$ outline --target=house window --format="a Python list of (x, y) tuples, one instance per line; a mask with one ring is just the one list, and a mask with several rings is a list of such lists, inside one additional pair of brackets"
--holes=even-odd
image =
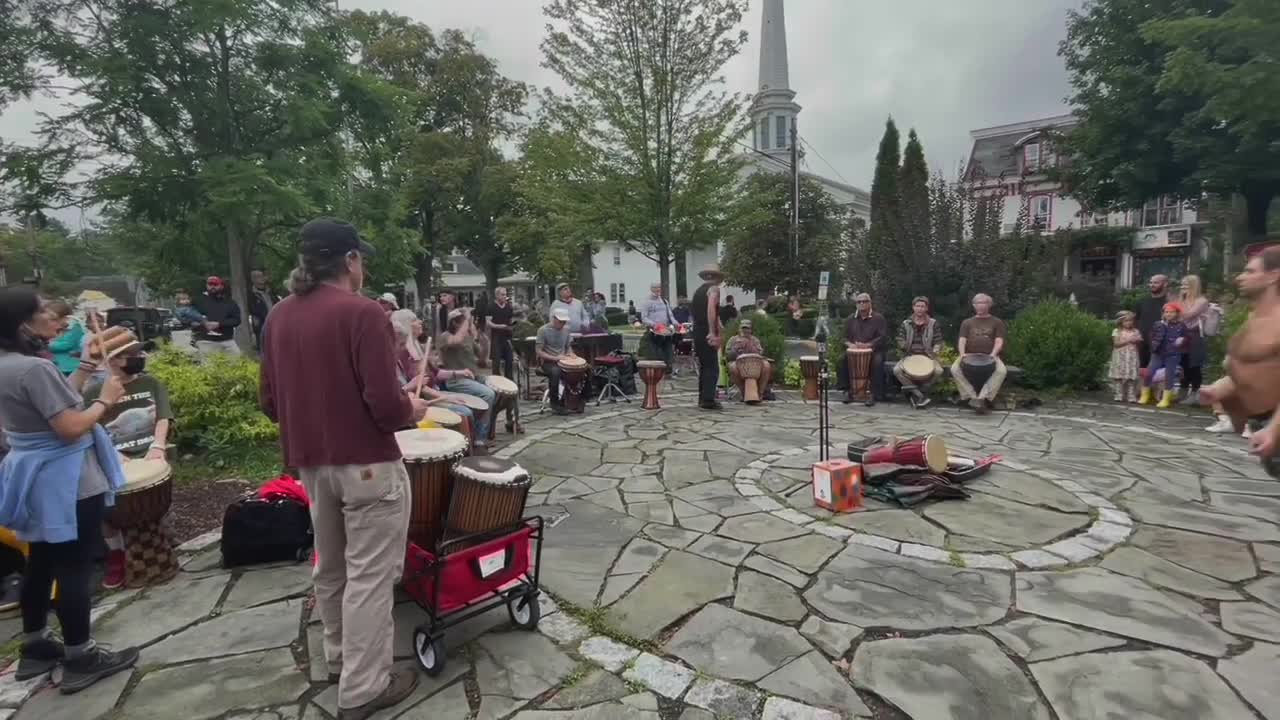
[(453, 274), (457, 273), (457, 266), (455, 262), (449, 261), (441, 261), (441, 270), (442, 274)]
[(1142, 227), (1149, 227), (1180, 224), (1182, 220), (1182, 202), (1174, 196), (1167, 195), (1148, 202), (1144, 205), (1141, 217)]
[(1032, 229), (1037, 230), (1047, 230), (1050, 226), (1051, 221), (1052, 199), (1051, 195), (1036, 195), (1029, 198), (1030, 206), (1030, 220)]
[(619, 304), (627, 302), (625, 291), (625, 283), (612, 283), (610, 286), (610, 303)]
[(775, 122), (776, 128), (775, 147), (781, 149), (788, 147), (788, 141), (787, 116), (781, 115), (776, 117)]
[(769, 117), (767, 116), (760, 119), (759, 140), (759, 148), (766, 151), (769, 147), (768, 141), (769, 133)]
[(621, 247), (615, 245), (613, 248), (613, 266), (621, 266)]
[(1025, 172), (1033, 172), (1039, 170), (1041, 166), (1041, 146), (1039, 142), (1031, 142), (1023, 145), (1023, 164)]

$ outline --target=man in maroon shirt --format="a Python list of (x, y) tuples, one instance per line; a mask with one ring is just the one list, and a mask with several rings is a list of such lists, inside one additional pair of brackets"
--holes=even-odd
[(364, 279), (364, 258), (374, 252), (350, 224), (326, 218), (309, 221), (300, 231), (299, 264), (291, 279), (292, 294), (274, 307), (264, 326), (259, 398), (264, 412), (279, 424), (285, 466), (296, 467), (308, 494), (318, 560), (313, 573), (317, 609), (324, 625), (324, 647), (330, 681), (339, 683), (339, 720), (361, 720), (402, 701), (414, 690), (418, 679), (416, 671), (392, 671), (393, 585), (402, 571), (410, 509), (410, 488), (394, 433), (422, 417), (426, 403), (404, 394), (398, 381), (392, 330), (379, 304), (358, 294)]

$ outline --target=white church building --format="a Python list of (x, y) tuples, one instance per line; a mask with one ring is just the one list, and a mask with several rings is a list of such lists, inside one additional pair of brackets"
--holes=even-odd
[[(790, 173), (792, 128), (796, 128), (801, 106), (796, 103), (797, 92), (791, 88), (783, 0), (763, 0), (763, 7), (759, 54), (759, 85), (751, 109), (753, 152), (744, 152), (743, 178), (758, 172)], [(655, 261), (616, 242), (603, 243), (594, 258), (595, 290), (605, 295), (609, 305), (625, 308), (629, 300), (640, 304), (648, 295), (650, 285), (660, 280), (659, 267)], [(864, 190), (805, 170), (802, 154), (800, 175), (819, 184), (839, 204), (860, 217), (870, 218), (870, 194)], [(686, 253), (686, 265), (689, 293), (698, 286), (697, 272), (708, 263), (719, 261), (724, 249), (722, 241), (713, 246)], [(726, 287), (721, 295), (733, 295), (739, 307), (754, 303), (754, 294), (740, 288)], [(670, 269), (671, 293), (675, 294), (675, 262)]]

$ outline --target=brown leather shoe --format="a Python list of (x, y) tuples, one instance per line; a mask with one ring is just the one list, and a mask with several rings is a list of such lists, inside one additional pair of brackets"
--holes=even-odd
[(339, 708), (338, 715), (338, 720), (366, 720), (380, 710), (394, 706), (405, 700), (415, 689), (419, 681), (419, 674), (413, 670), (392, 671), (388, 686), (379, 696), (359, 707), (347, 709)]

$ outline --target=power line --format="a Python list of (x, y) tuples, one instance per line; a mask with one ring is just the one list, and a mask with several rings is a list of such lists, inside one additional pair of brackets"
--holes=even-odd
[(829, 162), (826, 159), (810, 142), (801, 137), (799, 141), (814, 152), (839, 179), (847, 185), (851, 185), (847, 179)]
[(790, 163), (777, 157), (764, 152), (740, 141), (735, 141), (736, 144), (774, 163), (783, 169), (789, 171), (793, 168)]

